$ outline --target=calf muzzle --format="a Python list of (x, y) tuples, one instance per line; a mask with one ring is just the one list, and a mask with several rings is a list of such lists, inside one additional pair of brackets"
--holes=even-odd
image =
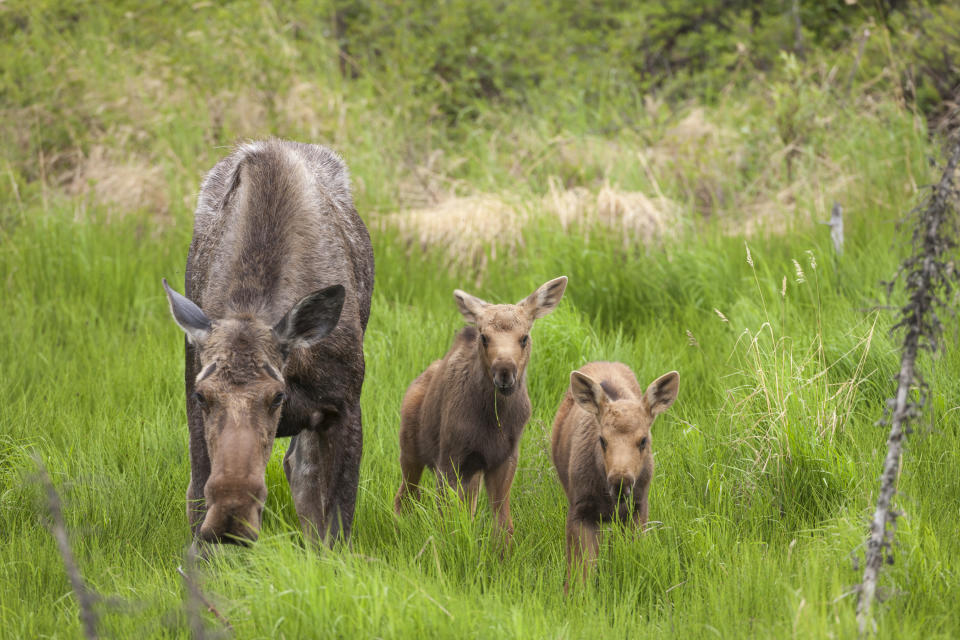
[(615, 474), (609, 474), (607, 478), (608, 482), (608, 489), (612, 496), (623, 499), (631, 496), (636, 482), (636, 477), (627, 473), (623, 474), (617, 473)]
[(495, 387), (505, 396), (512, 394), (516, 387), (516, 382), (517, 378), (516, 371), (516, 366), (512, 365), (495, 365), (492, 369), (492, 376)]

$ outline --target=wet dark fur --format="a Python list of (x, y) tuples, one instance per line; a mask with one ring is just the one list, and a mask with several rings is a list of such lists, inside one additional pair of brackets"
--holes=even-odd
[[(333, 151), (314, 145), (274, 140), (244, 144), (207, 173), (199, 197), (186, 271), (186, 296), (198, 304), (212, 321), (251, 314), (272, 326), (305, 294), (340, 283), (347, 291), (337, 328), (311, 348), (292, 351), (283, 370), (287, 394), (276, 436), (292, 438), (284, 465), (301, 521), (316, 527), (324, 538), (349, 534), (354, 512), (362, 447), (360, 396), (364, 376), (363, 337), (369, 316), (374, 274), (373, 253), (368, 233), (353, 204), (346, 167)], [(191, 481), (188, 491), (188, 518), (195, 533), (204, 517), (203, 488), (210, 472), (201, 407), (193, 397), (195, 379), (201, 369), (196, 347), (187, 342), (185, 380), (190, 439)], [(260, 367), (258, 361), (235, 365)]]

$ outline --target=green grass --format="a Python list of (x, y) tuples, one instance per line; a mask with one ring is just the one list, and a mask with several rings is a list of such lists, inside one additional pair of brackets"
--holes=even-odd
[[(163, 8), (128, 19), (121, 8), (84, 7), (75, 21), (66, 8), (17, 6), (0, 16), (27, 15), (32, 26), (1, 42), (0, 271), (0, 637), (80, 637), (77, 607), (50, 533), (32, 456), (39, 455), (60, 490), (79, 569), (105, 600), (98, 606), (104, 636), (188, 637), (184, 587), (176, 571), (189, 540), (183, 499), (189, 473), (182, 381), (183, 335), (169, 317), (159, 279), (182, 281), (192, 203), (202, 175), (237, 137), (272, 135), (326, 142), (342, 151), (354, 175), (358, 207), (372, 229), (378, 275), (365, 347), (364, 455), (352, 546), (318, 553), (304, 549), (280, 462), (287, 442), (279, 441), (267, 471), (269, 491), (262, 538), (251, 550), (227, 549), (198, 570), (205, 591), (242, 637), (849, 637), (855, 633), (854, 557), (865, 537), (885, 445), (885, 429), (876, 425), (899, 361), (879, 281), (893, 276), (902, 247), (895, 224), (933, 174), (926, 159), (938, 152), (921, 122), (892, 98), (839, 98), (816, 68), (755, 81), (751, 92), (730, 96), (703, 112), (717, 138), (683, 138), (680, 124), (698, 105), (646, 105), (635, 95), (579, 104), (574, 96), (546, 96), (522, 111), (479, 104), (477, 121), (448, 126), (382, 78), (340, 79), (325, 39), (297, 40), (291, 21), (321, 32), (326, 19), (297, 9), (238, 11), (206, 7), (210, 20), (185, 27), (190, 11)], [(450, 292), (457, 286), (490, 300), (516, 300), (561, 273), (571, 278), (557, 312), (537, 322), (528, 379), (533, 410), (512, 494), (516, 544), (502, 560), (483, 499), (476, 520), (460, 508), (438, 513), (430, 496), (400, 519), (390, 508), (399, 479), (397, 430), (401, 397), (410, 381), (445, 350), (461, 322)], [(571, 369), (596, 358), (626, 361), (644, 384), (671, 368), (681, 371), (680, 399), (653, 427), (657, 469), (650, 497), (653, 530), (639, 538), (612, 528), (605, 536), (595, 579), (568, 599), (563, 597), (565, 500), (549, 459), (549, 429)], [(878, 608), (879, 637), (956, 637), (960, 632), (960, 499), (959, 355), (953, 350), (922, 365), (932, 387), (934, 423), (911, 436), (899, 486), (895, 563), (882, 573), (887, 600)], [(444, 193), (508, 193), (530, 205), (531, 221), (515, 230), (524, 243), (499, 253), (481, 275), (384, 227), (380, 213), (405, 209), (403, 188), (437, 150)], [(595, 192), (605, 179), (625, 190), (661, 191), (677, 205), (676, 236), (644, 247), (592, 225), (561, 229), (541, 203), (552, 176)], [(113, 165), (155, 168), (157, 189), (124, 211), (126, 182), (114, 193), (70, 187), (98, 146)], [(835, 197), (847, 210), (847, 252), (837, 259), (822, 220)], [(806, 112), (783, 117), (771, 106), (784, 91), (796, 91)], [(738, 231), (759, 207), (775, 215), (748, 237)], [(282, 102), (299, 82), (312, 83), (297, 106)], [(787, 117), (803, 139), (781, 140), (777, 127)], [(652, 147), (662, 152), (646, 171), (635, 153)], [(783, 154), (791, 142), (799, 150), (788, 177)], [(636, 125), (598, 134), (627, 117)]]

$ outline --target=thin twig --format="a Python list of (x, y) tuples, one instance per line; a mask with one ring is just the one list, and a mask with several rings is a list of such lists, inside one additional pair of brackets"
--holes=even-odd
[(80, 572), (71, 549), (66, 525), (63, 517), (60, 497), (54, 486), (44, 465), (38, 456), (34, 456), (34, 460), (38, 468), (38, 476), (45, 489), (48, 509), (51, 520), (49, 527), (55, 540), (79, 608), (79, 616), (84, 628), (84, 633), (87, 639), (99, 638), (97, 630), (98, 617), (94, 607), (95, 603), (100, 599), (99, 595), (88, 587)]
[[(177, 567), (177, 571), (182, 578), (188, 590), (190, 600), (202, 603), (210, 613), (231, 632), (233, 631), (232, 625), (226, 617), (222, 615), (216, 607), (205, 597), (194, 579), (186, 572), (185, 572), (182, 565)], [(202, 637), (202, 623), (198, 625), (192, 622), (195, 637)], [(188, 565), (193, 563), (192, 551), (188, 551)]]
[(857, 71), (858, 71), (867, 40), (870, 35), (870, 28), (865, 27), (859, 40), (858, 52), (848, 78), (848, 79), (845, 93), (848, 97), (851, 91)]

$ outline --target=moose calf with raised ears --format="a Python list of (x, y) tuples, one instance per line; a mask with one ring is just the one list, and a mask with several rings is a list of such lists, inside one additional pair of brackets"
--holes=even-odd
[(551, 313), (560, 301), (568, 280), (562, 276), (546, 283), (517, 304), (491, 304), (459, 290), (453, 293), (460, 312), (469, 325), (459, 332), (445, 357), (432, 363), (408, 388), (401, 407), (400, 446), (401, 483), (395, 498), (395, 511), (400, 514), (406, 494), (419, 495), (419, 482), (424, 466), (433, 469), (439, 482), (448, 484), (475, 510), (482, 474), (497, 527), (510, 539), (513, 529), (509, 505), (509, 493), (517, 466), (520, 437), (532, 411), (526, 387), (526, 369), (532, 349), (530, 330), (535, 320)]
[(568, 587), (576, 565), (582, 564), (584, 578), (595, 560), (598, 547), (598, 524), (615, 519), (629, 523), (641, 530), (646, 525), (648, 514), (648, 495), (654, 469), (651, 430), (654, 418), (668, 409), (675, 401), (679, 388), (679, 375), (675, 370), (660, 376), (642, 391), (631, 369), (622, 363), (592, 362), (571, 373), (570, 386), (557, 412), (552, 432), (552, 457), (569, 503), (566, 531), (566, 543), (568, 566)]
[(354, 208), (346, 166), (334, 152), (316, 145), (273, 140), (245, 144), (216, 164), (202, 183), (186, 270), (186, 298), (164, 283), (172, 315), (187, 337), (185, 364), (186, 407), (190, 436), (191, 477), (187, 493), (187, 516), (195, 537), (207, 542), (255, 541), (267, 492), (265, 473), (275, 437), (292, 437), (283, 464), (306, 538), (330, 542), (349, 534), (354, 512), (362, 445), (360, 397), (364, 375), (363, 338), (369, 316), (374, 274), (373, 252), (367, 230)]

